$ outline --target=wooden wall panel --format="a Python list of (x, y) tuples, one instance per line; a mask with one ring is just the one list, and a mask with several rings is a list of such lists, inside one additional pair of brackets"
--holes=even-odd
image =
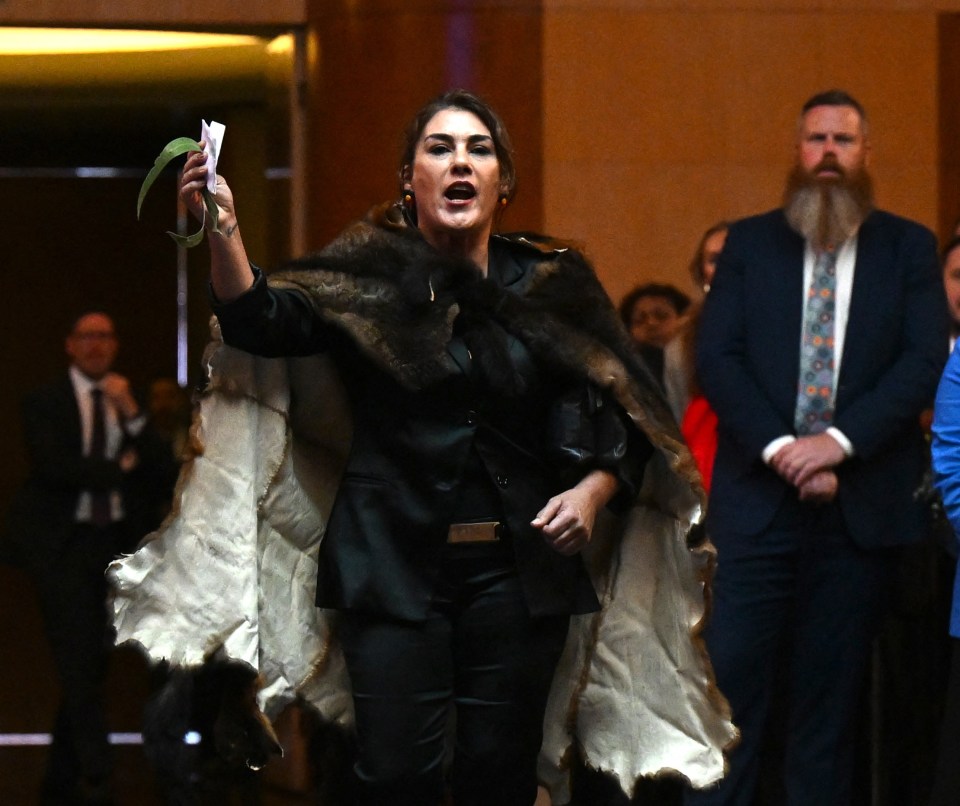
[(169, 0), (159, 3), (154, 0), (0, 0), (0, 24), (8, 25), (83, 26), (111, 27), (144, 25), (173, 26), (221, 25), (228, 26), (284, 26), (302, 24), (305, 19), (305, 0), (271, 0), (267, 2), (237, 2), (233, 0)]
[(394, 0), (370, 0), (364, 3), (316, 2), (310, 20), (320, 46), (311, 74), (309, 102), (311, 125), (308, 140), (310, 170), (306, 189), (312, 227), (309, 246), (321, 246), (351, 220), (364, 214), (372, 204), (399, 197), (398, 162), (404, 125), (425, 102), (448, 88), (463, 87), (484, 95), (502, 116), (516, 146), (520, 191), (503, 224), (508, 228), (539, 228), (542, 223), (542, 181), (541, 32), (539, 2), (478, 2), (462, 4), (420, 1), (399, 4)]
[[(2, 276), (4, 287), (3, 343), (9, 346), (5, 359), (6, 393), (0, 397), (0, 416), (9, 426), (6, 435), (6, 459), (0, 468), (0, 514), (4, 512), (27, 469), (22, 437), (20, 404), (24, 394), (67, 369), (64, 340), (73, 319), (87, 310), (102, 310), (114, 317), (120, 342), (117, 370), (127, 375), (140, 390), (156, 375), (176, 376), (176, 266), (174, 245), (162, 232), (175, 227), (174, 206), (150, 205), (140, 223), (133, 215), (140, 179), (87, 179), (28, 177), (0, 179), (0, 251), (4, 256)], [(151, 194), (173, 199), (173, 176), (161, 178)]]
[(716, 11), (753, 14), (769, 12), (786, 13), (797, 13), (815, 16), (840, 12), (936, 12), (960, 10), (960, 0), (541, 0), (546, 13), (572, 10), (606, 12), (614, 10), (637, 12), (678, 13)]
[(873, 122), (873, 168), (880, 205), (934, 227), (936, 223), (937, 109), (936, 15), (931, 12), (785, 13), (744, 11), (667, 13), (614, 8), (598, 10), (583, 3), (546, 12), (544, 23), (545, 220), (548, 231), (584, 241), (614, 299), (638, 282), (657, 279), (694, 291), (685, 271), (700, 233), (718, 219), (739, 217), (779, 205), (785, 175), (793, 161), (795, 124), (800, 105), (814, 92), (836, 86), (848, 89), (864, 103)]
[(938, 64), (938, 117), (939, 172), (938, 179), (939, 199), (938, 222), (942, 244), (950, 240), (960, 218), (960, 122), (960, 14), (941, 15), (938, 28), (939, 59)]

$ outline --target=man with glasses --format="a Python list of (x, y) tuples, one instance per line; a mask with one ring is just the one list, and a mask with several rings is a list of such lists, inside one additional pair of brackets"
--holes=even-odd
[(159, 510), (153, 497), (165, 486), (156, 482), (169, 475), (169, 460), (161, 442), (154, 436), (126, 378), (112, 370), (119, 346), (111, 317), (98, 311), (78, 317), (64, 343), (71, 366), (57, 380), (27, 396), (23, 406), (24, 432), (31, 472), (11, 509), (10, 530), (21, 558), (35, 580), (43, 620), (62, 693), (44, 785), (44, 803), (111, 804), (110, 783), (111, 764), (104, 713), (103, 690), (110, 640), (107, 632), (105, 567), (120, 551), (128, 551), (153, 525), (143, 516)]

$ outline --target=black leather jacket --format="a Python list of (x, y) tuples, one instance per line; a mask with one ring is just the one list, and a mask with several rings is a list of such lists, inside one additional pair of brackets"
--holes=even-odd
[[(449, 524), (461, 520), (471, 504), (462, 500), (464, 479), (476, 480), (479, 461), (499, 511), (490, 514), (507, 522), (527, 604), (533, 615), (590, 612), (599, 606), (580, 558), (563, 556), (548, 546), (530, 522), (551, 496), (571, 486), (591, 469), (601, 466), (618, 474), (623, 500), (632, 497), (651, 447), (634, 432), (630, 438), (617, 406), (587, 382), (538, 364), (522, 341), (503, 331), (494, 334), (500, 346), (496, 359), (507, 366), (499, 379), (490, 378), (476, 353), (485, 349), (483, 340), (455, 326), (446, 350), (444, 373), (417, 389), (403, 383), (340, 329), (320, 319), (302, 292), (270, 287), (259, 273), (253, 289), (235, 302), (214, 306), (226, 343), (263, 356), (304, 355), (324, 351), (334, 356), (351, 402), (353, 433), (351, 450), (321, 549), (317, 602), (322, 607), (384, 614), (410, 620), (421, 620), (429, 607)], [(491, 248), (491, 279), (507, 290), (523, 278), (528, 264), (542, 258), (504, 241)]]

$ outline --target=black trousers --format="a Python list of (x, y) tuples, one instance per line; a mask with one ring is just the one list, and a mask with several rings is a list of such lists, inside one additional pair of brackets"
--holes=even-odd
[(36, 582), (43, 622), (61, 689), (61, 696), (45, 778), (45, 789), (53, 794), (73, 792), (81, 780), (88, 789), (104, 785), (112, 769), (105, 714), (104, 685), (112, 642), (106, 607), (107, 584), (104, 573), (127, 532), (122, 524), (99, 528), (80, 524), (75, 526), (62, 552), (53, 561), (38, 572)]
[[(896, 565), (897, 552), (886, 550), (864, 551), (852, 543), (837, 505), (813, 506), (799, 503), (794, 496), (786, 501), (769, 529), (758, 535), (713, 534), (718, 553), (712, 617), (705, 636), (719, 687), (729, 700), (742, 740), (730, 754), (730, 770), (718, 788), (686, 795), (687, 806), (753, 806), (762, 758), (773, 744), (783, 743), (782, 806), (850, 806), (857, 716), (872, 640), (878, 629)], [(774, 702), (784, 710), (776, 720), (769, 719)]]
[[(358, 751), (355, 804), (366, 806), (437, 806), (448, 786), (455, 806), (532, 806), (537, 792), (536, 763), (542, 739), (543, 713), (553, 674), (566, 640), (569, 616), (530, 617), (524, 604), (510, 545), (496, 544), (447, 546), (432, 610), (426, 622), (411, 623), (358, 614), (343, 614), (341, 638), (351, 681), (356, 712)], [(452, 748), (446, 738), (453, 733)]]
[(952, 651), (945, 707), (941, 725), (940, 744), (934, 777), (930, 806), (955, 806), (960, 796), (960, 721), (960, 639), (950, 638)]

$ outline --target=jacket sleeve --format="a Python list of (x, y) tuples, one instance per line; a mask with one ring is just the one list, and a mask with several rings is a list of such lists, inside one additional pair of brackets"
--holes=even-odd
[(609, 393), (587, 381), (558, 396), (552, 404), (548, 419), (547, 450), (549, 459), (564, 468), (564, 477), (572, 485), (593, 469), (602, 469), (615, 474), (619, 483), (619, 490), (612, 503), (615, 509), (619, 502), (631, 502), (640, 488), (645, 464), (654, 450), (648, 440), (629, 423), (628, 419)]
[(336, 331), (317, 317), (304, 295), (295, 290), (271, 288), (260, 270), (252, 266), (255, 277), (254, 285), (245, 293), (229, 303), (220, 303), (210, 290), (211, 307), (219, 322), (224, 343), (253, 354), (269, 357), (310, 355), (326, 351), (338, 337)]

